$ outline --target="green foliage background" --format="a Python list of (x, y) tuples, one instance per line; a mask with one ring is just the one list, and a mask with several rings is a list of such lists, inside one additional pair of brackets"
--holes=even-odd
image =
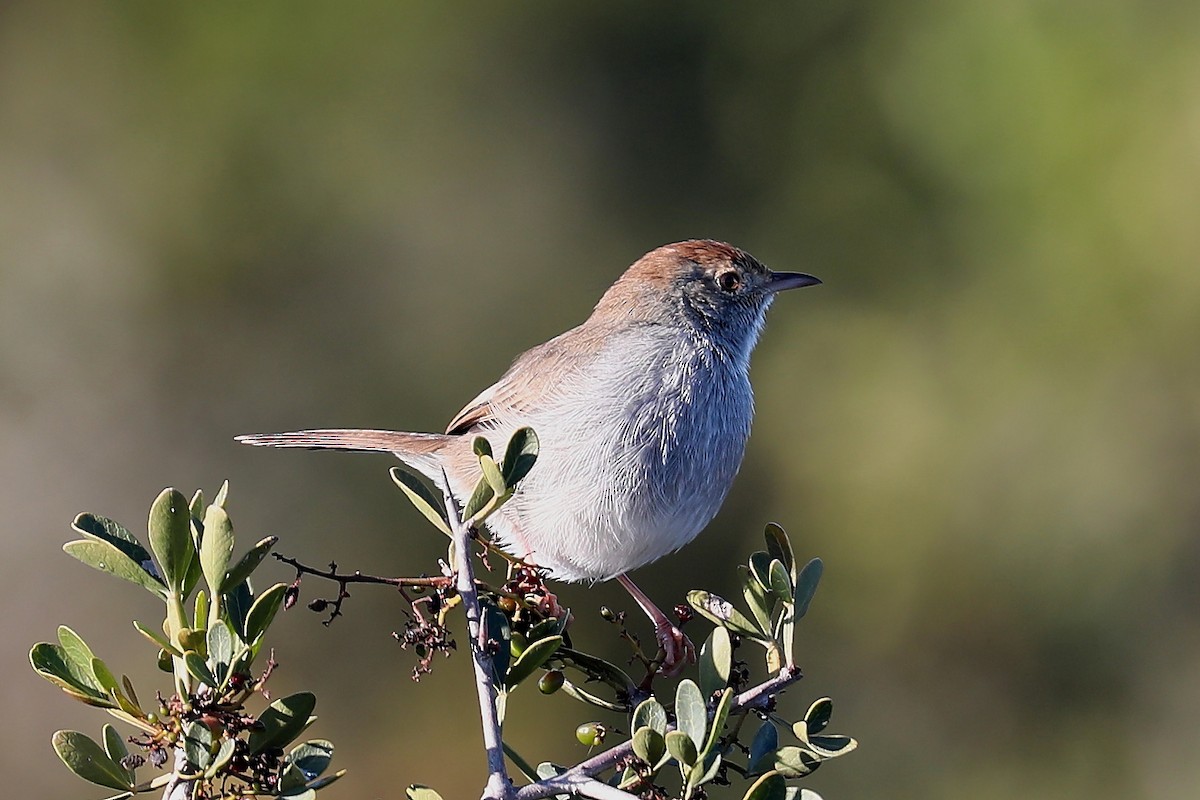
[[(95, 723), (27, 669), (25, 650), (66, 620), (142, 685), (155, 677), (129, 621), (144, 602), (60, 555), (74, 513), (89, 510), (136, 524), (159, 487), (233, 484), (239, 530), (248, 541), (276, 533), (283, 553), (388, 573), (427, 571), (442, 545), (386, 478), (387, 459), (238, 449), (233, 434), (335, 424), (436, 430), (520, 351), (578, 322), (625, 265), (654, 245), (694, 235), (732, 240), (777, 268), (812, 271), (827, 285), (778, 301), (753, 367), (760, 408), (744, 471), (720, 517), (693, 547), (638, 576), (663, 603), (697, 586), (721, 591), (769, 518), (785, 523), (802, 558), (821, 555), (827, 574), (797, 644), (808, 678), (793, 691), (797, 708), (826, 693), (863, 746), (807, 783), (830, 798), (1192, 798), (1200, 705), (1200, 485), (1200, 6), (1191, 2), (815, 2), (748, 7), (743, 4), (377, 3), (17, 3), (0, 8), (0, 586), (6, 617), (0, 697), (6, 720), (0, 766), (34, 797), (80, 793), (47, 744), (51, 730)], [(310, 687), (322, 698), (317, 734), (335, 737), (347, 776), (327, 797), (396, 796), (407, 781), (435, 784), (448, 798), (478, 791), (483, 772), (473, 711), (463, 704), (467, 658), (452, 658), (416, 687), (407, 678), (411, 660), (386, 635), (400, 624), (392, 597), (360, 590), (330, 631), (301, 609), (279, 621), (277, 694)], [(514, 697), (515, 743), (538, 757), (579, 760), (576, 707), (565, 698)], [(614, 588), (569, 588), (562, 599), (579, 609), (630, 604)], [(442, 768), (457, 748), (470, 752), (465, 767)]]

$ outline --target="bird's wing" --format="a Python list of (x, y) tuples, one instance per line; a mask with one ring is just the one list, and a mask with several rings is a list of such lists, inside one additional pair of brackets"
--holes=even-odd
[(524, 418), (543, 405), (549, 396), (591, 362), (603, 339), (584, 327), (577, 327), (521, 354), (504, 375), (470, 402), (452, 419), (446, 430), (446, 434), (464, 434), (478, 427), (485, 427), (502, 416)]

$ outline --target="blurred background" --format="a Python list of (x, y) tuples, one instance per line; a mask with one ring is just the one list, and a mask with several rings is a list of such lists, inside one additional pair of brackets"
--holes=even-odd
[[(242, 546), (272, 533), (288, 555), (391, 575), (429, 571), (442, 545), (387, 479), (388, 458), (238, 448), (234, 434), (331, 425), (437, 430), (520, 351), (578, 323), (623, 267), (657, 244), (696, 236), (732, 240), (774, 267), (817, 273), (826, 285), (778, 301), (752, 368), (760, 408), (744, 467), (722, 514), (692, 547), (636, 575), (664, 605), (696, 586), (734, 592), (732, 565), (760, 545), (762, 524), (775, 519), (790, 530), (801, 557), (823, 556), (827, 575), (798, 638), (806, 679), (786, 696), (794, 714), (823, 694), (835, 698), (834, 730), (859, 737), (860, 750), (805, 781), (828, 798), (1194, 798), (1200, 775), (1200, 6), (1193, 2), (988, 2), (816, 0), (795, 4), (473, 3), (56, 4), (15, 1), (0, 8), (0, 579), (6, 616), (0, 695), (6, 723), (0, 768), (34, 797), (97, 796), (59, 765), (48, 738), (60, 726), (98, 732), (103, 715), (73, 703), (29, 671), (26, 650), (66, 621), (140, 686), (163, 685), (129, 619), (157, 612), (143, 593), (90, 571), (59, 552), (75, 513), (92, 510), (143, 531), (147, 507), (163, 485), (214, 492), (226, 477)], [(359, 590), (331, 630), (301, 608), (278, 623), (276, 693), (314, 689), (322, 718), (312, 732), (339, 745), (334, 764), (352, 770), (327, 798), (400, 798), (407, 782), (434, 784), (447, 798), (477, 796), (484, 774), (474, 710), (463, 693), (467, 659), (440, 662), (420, 685), (407, 678), (413, 659), (391, 640), (401, 607), (387, 592)], [(562, 697), (516, 696), (512, 740), (529, 758), (578, 761), (573, 728), (594, 715)], [(593, 615), (599, 603), (631, 607), (617, 588), (564, 588), (581, 644), (620, 658), (620, 645)]]

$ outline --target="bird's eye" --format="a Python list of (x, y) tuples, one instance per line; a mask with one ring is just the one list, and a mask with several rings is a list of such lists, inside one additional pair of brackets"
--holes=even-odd
[(717, 279), (718, 286), (724, 291), (731, 293), (735, 292), (741, 287), (742, 281), (740, 275), (735, 270), (729, 270), (718, 274)]

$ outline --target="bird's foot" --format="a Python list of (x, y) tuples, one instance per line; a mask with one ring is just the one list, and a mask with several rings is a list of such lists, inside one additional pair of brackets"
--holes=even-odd
[(689, 664), (697, 663), (697, 651), (695, 646), (683, 631), (665, 618), (656, 623), (655, 631), (656, 639), (662, 653), (662, 661), (658, 669), (659, 673), (665, 676), (672, 677), (677, 675)]

